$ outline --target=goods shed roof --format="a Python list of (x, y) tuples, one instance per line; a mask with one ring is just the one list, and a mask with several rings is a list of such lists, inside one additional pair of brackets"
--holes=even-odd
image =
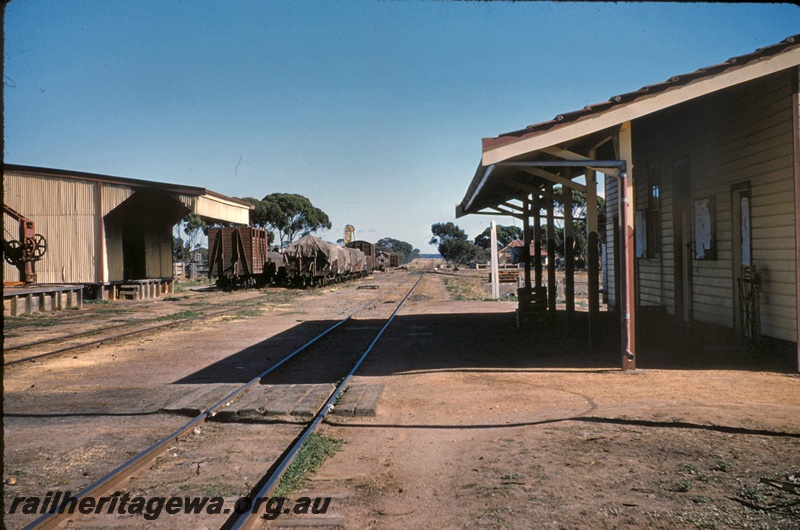
[[(61, 179), (95, 182), (129, 190), (122, 199), (129, 197), (134, 191), (147, 190), (155, 190), (170, 193), (192, 212), (201, 216), (216, 220), (240, 224), (249, 224), (249, 210), (255, 208), (246, 201), (226, 196), (216, 192), (200, 187), (144, 180), (67, 170), (18, 165), (4, 164), (4, 173)], [(104, 210), (108, 210), (110, 205), (105, 205)]]

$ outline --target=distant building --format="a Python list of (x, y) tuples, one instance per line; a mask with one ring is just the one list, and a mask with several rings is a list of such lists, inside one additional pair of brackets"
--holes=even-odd
[[(507, 263), (515, 265), (524, 263), (524, 241), (520, 240), (515, 240), (499, 251), (501, 257), (500, 264)], [(546, 250), (541, 250), (540, 253), (542, 266), (547, 266), (548, 260), (548, 256)], [(532, 242), (529, 246), (529, 254), (532, 260), (532, 265), (536, 255), (535, 248), (535, 244)]]

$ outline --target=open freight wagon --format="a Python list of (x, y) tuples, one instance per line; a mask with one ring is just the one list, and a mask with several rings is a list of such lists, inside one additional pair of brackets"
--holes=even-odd
[(289, 245), (284, 252), (287, 277), (292, 284), (299, 286), (323, 286), (330, 283), (343, 281), (367, 275), (370, 271), (364, 254), (360, 249), (343, 247), (327, 242), (315, 237), (308, 235)]

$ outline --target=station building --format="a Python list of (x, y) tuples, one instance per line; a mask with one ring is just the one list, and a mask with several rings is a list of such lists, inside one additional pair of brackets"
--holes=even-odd
[[(602, 298), (617, 316), (620, 328), (623, 369), (635, 369), (637, 343), (656, 340), (662, 332), (694, 333), (720, 343), (723, 337), (736, 337), (744, 341), (769, 341), (776, 353), (782, 343), (800, 367), (799, 341), (800, 183), (800, 38), (799, 34), (753, 52), (609, 99), (528, 127), (483, 140), (481, 160), (464, 197), (456, 209), (456, 217), (476, 214), (516, 217), (524, 223), (526, 241), (553, 251), (552, 242), (539, 243), (543, 225), (553, 227), (553, 208), (560, 199), (558, 187), (587, 193), (589, 316), (596, 318)], [(548, 266), (547, 281), (536, 256), (526, 264), (526, 285), (521, 288), (519, 313), (555, 312), (555, 270)], [(605, 176), (605, 239), (600, 242), (595, 204), (599, 172)], [(565, 239), (569, 240), (572, 221), (565, 207)], [(575, 307), (567, 289), (567, 313)], [(569, 263), (566, 272), (567, 286), (572, 280)]]
[(4, 262), (4, 314), (79, 306), (85, 293), (99, 299), (110, 300), (126, 297), (140, 299), (160, 296), (173, 290), (173, 227), (190, 212), (217, 221), (247, 225), (251, 204), (203, 188), (64, 170), (5, 164), (3, 171), (4, 197), (4, 242), (21, 240), (22, 217), (37, 236), (37, 260), (24, 264)]

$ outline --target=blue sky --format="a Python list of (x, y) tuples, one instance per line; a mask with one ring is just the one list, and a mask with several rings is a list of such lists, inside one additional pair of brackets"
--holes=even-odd
[(431, 223), (456, 221), (472, 238), (489, 225), (490, 217), (474, 216), (454, 220), (454, 207), (462, 198), (480, 160), (481, 138), (497, 136), (584, 106), (778, 42), (800, 31), (800, 8), (787, 4), (470, 2), (374, 1), (12, 0), (5, 12), (5, 158), (7, 162), (201, 186), (227, 195), (260, 197), (273, 192), (302, 193), (330, 216), (334, 227), (321, 235), (332, 242), (342, 237), (345, 224), (354, 224), (359, 238), (374, 241), (385, 236), (407, 241), (425, 253), (436, 251), (428, 243)]

